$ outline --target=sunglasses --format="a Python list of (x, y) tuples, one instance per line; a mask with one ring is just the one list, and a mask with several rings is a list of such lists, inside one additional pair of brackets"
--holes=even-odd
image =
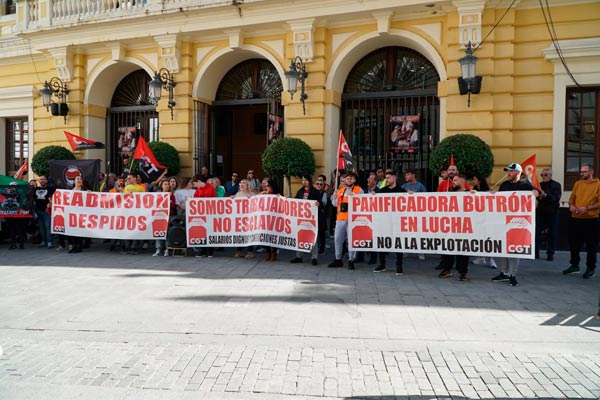
[(541, 175), (542, 177), (549, 176), (549, 174), (543, 173)]
[(321, 186), (324, 184), (320, 183), (318, 183), (318, 182), (314, 184), (317, 186)]

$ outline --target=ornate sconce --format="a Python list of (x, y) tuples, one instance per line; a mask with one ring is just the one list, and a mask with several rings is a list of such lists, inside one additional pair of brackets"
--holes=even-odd
[(173, 120), (173, 109), (176, 104), (174, 100), (174, 88), (176, 84), (174, 80), (173, 74), (165, 68), (161, 68), (158, 72), (155, 72), (155, 76), (151, 82), (149, 82), (149, 92), (151, 97), (157, 102), (161, 99), (161, 95), (162, 89), (168, 92), (169, 96), (168, 102), (168, 106), (171, 111), (171, 120)]
[[(42, 98), (43, 104), (46, 108), (54, 116), (63, 116), (65, 124), (69, 110), (67, 102), (67, 96), (69, 92), (67, 84), (57, 77), (53, 77), (49, 81), (45, 81), (43, 87), (39, 92)], [(53, 96), (57, 98), (56, 103), (52, 98)]]
[(298, 81), (300, 81), (301, 85), (301, 89), (300, 100), (303, 105), (303, 113), (306, 114), (305, 103), (308, 96), (305, 92), (305, 81), (308, 75), (306, 71), (306, 67), (305, 64), (300, 56), (296, 56), (291, 62), (289, 71), (284, 72), (287, 79), (288, 87), (288, 91), (291, 95), (292, 101), (294, 95), (297, 91)]
[(468, 107), (470, 107), (470, 97), (471, 93), (476, 94), (480, 94), (482, 77), (475, 74), (476, 64), (478, 58), (472, 54), (473, 52), (471, 42), (469, 42), (465, 50), (466, 55), (458, 60), (461, 66), (462, 76), (458, 78), (459, 91), (461, 95), (468, 94)]

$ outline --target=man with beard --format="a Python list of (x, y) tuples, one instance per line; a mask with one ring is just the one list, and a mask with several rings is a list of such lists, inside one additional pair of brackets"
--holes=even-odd
[[(500, 185), (498, 191), (507, 191), (511, 192), (520, 191), (533, 191), (534, 195), (538, 198), (539, 192), (535, 190), (528, 180), (522, 180), (521, 177), (523, 171), (521, 165), (516, 163), (511, 163), (503, 170), (507, 172), (508, 179)], [(516, 258), (498, 257), (496, 260), (498, 267), (501, 271), (500, 274), (492, 279), (493, 282), (508, 281), (514, 287), (518, 285), (516, 278), (516, 273), (518, 269), (520, 259)]]
[(600, 203), (600, 181), (593, 177), (593, 166), (588, 164), (583, 164), (580, 168), (580, 173), (581, 179), (575, 182), (569, 201), (569, 209), (571, 213), (568, 226), (570, 255), (570, 267), (563, 271), (563, 275), (579, 273), (580, 251), (584, 242), (586, 243), (587, 256), (586, 261), (586, 271), (583, 275), (583, 278), (588, 279), (595, 277), (595, 271), (597, 258), (598, 226), (598, 222)]
[(52, 248), (51, 221), (50, 213), (51, 207), (51, 200), (56, 188), (52, 186), (48, 185), (48, 178), (44, 175), (39, 176), (39, 185), (35, 190), (35, 211), (38, 221), (38, 225), (42, 241), (39, 247), (43, 247)]
[[(344, 267), (342, 260), (344, 244), (349, 236), (348, 233), (349, 226), (348, 221), (348, 203), (351, 196), (364, 193), (362, 189), (356, 185), (357, 176), (354, 172), (350, 172), (345, 175), (343, 186), (331, 196), (332, 205), (337, 208), (337, 213), (334, 237), (335, 247), (335, 260), (327, 266), (330, 268)], [(349, 258), (348, 269), (352, 270), (356, 269), (354, 265), (356, 257), (356, 251), (349, 251)]]
[[(381, 193), (407, 193), (401, 186), (397, 184), (397, 176), (395, 171), (386, 171), (386, 186), (378, 191)], [(386, 271), (386, 252), (379, 252), (379, 265), (375, 268), (374, 268), (373, 272), (382, 272)], [(402, 275), (403, 271), (403, 253), (399, 252), (395, 252), (396, 260), (396, 275)]]
[[(453, 178), (459, 174), (458, 169), (454, 162), (454, 158), (452, 154), (450, 161), (450, 164), (447, 170), (447, 177), (438, 184), (437, 192), (448, 192), (453, 191), (454, 183)], [(438, 270), (442, 270), (446, 267), (444, 266), (452, 263), (448, 255), (442, 255), (440, 262), (435, 269)], [(465, 186), (467, 190), (471, 190), (470, 186), (467, 182)]]
[[(468, 269), (469, 257), (463, 255), (443, 255), (443, 269), (439, 276), (441, 278), (451, 277), (452, 273), (451, 271), (454, 263), (456, 262), (456, 268), (459, 273), (459, 281), (466, 281)], [(457, 192), (463, 192), (467, 191), (466, 185), (467, 183), (466, 175), (460, 174), (453, 177), (453, 187), (452, 191)]]

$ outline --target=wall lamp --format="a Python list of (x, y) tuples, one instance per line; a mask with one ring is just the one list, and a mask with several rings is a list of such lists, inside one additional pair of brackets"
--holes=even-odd
[(458, 82), (460, 95), (468, 94), (468, 107), (470, 107), (470, 99), (471, 93), (476, 94), (480, 94), (482, 78), (483, 77), (475, 75), (476, 61), (477, 63), (478, 58), (472, 54), (473, 52), (470, 40), (465, 50), (466, 55), (458, 60), (461, 66), (462, 76), (458, 78)]
[(308, 96), (305, 92), (305, 81), (308, 75), (306, 71), (306, 67), (305, 64), (300, 56), (296, 56), (291, 62), (289, 71), (284, 72), (287, 79), (288, 87), (288, 91), (291, 95), (291, 99), (293, 100), (293, 97), (297, 90), (298, 82), (299, 80), (301, 84), (301, 89), (300, 100), (303, 105), (303, 113), (306, 114), (305, 103)]
[[(68, 104), (66, 102), (69, 91), (66, 82), (63, 82), (59, 77), (53, 77), (49, 81), (45, 81), (43, 87), (39, 92), (42, 98), (43, 104), (46, 108), (54, 116), (63, 116), (65, 124), (69, 110)], [(55, 96), (59, 100), (56, 102), (52, 101), (52, 96)]]
[(165, 68), (161, 68), (158, 72), (155, 72), (155, 75), (152, 81), (149, 82), (149, 89), (150, 95), (157, 103), (161, 98), (161, 93), (162, 89), (166, 90), (169, 95), (168, 106), (171, 111), (171, 120), (173, 120), (173, 109), (176, 104), (174, 100), (174, 88), (176, 84), (174, 80), (173, 74)]

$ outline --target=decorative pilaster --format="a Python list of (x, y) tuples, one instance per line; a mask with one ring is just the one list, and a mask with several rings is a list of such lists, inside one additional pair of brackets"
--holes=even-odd
[(64, 82), (68, 82), (72, 81), (73, 77), (73, 56), (71, 47), (62, 47), (58, 48), (47, 49), (54, 59), (54, 62), (58, 77)]
[(171, 34), (167, 35), (163, 35), (154, 37), (156, 42), (160, 47), (160, 56), (163, 62), (163, 65), (172, 73), (178, 73), (180, 69), (180, 43), (179, 38), (177, 34)]
[(305, 19), (293, 21), (287, 21), (293, 33), (293, 43), (296, 56), (300, 56), (304, 62), (312, 62), (314, 55), (314, 36), (315, 18)]
[(483, 10), (485, 6), (486, 0), (454, 0), (452, 3), (456, 8), (458, 12), (459, 32), (459, 43), (461, 48), (464, 48), (470, 41), (475, 48), (481, 41), (482, 37), (482, 26), (481, 28)]

